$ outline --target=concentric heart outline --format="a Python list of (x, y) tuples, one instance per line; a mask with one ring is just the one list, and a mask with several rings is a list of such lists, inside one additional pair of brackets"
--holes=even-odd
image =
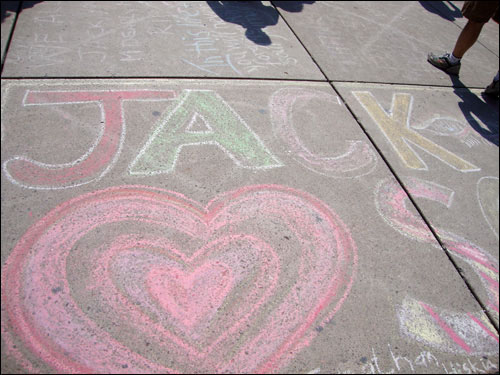
[[(146, 276), (147, 283), (149, 294), (153, 296), (164, 309), (172, 315), (186, 327), (190, 329), (208, 316), (212, 310), (216, 309), (220, 306), (232, 287), (233, 279), (231, 269), (222, 264), (216, 264), (209, 262), (197, 268), (192, 272), (185, 272), (179, 268), (171, 267), (154, 267)], [(214, 284), (222, 284), (222, 288), (218, 290)], [(210, 297), (216, 301), (212, 306), (210, 303)], [(210, 289), (215, 289), (216, 293), (210, 294)], [(211, 279), (207, 275), (215, 273)], [(190, 295), (195, 301), (189, 300)], [(197, 308), (201, 310), (197, 315)], [(223, 277), (227, 275), (228, 273), (230, 277)]]
[[(246, 220), (269, 217), (278, 218), (292, 230), (300, 246), (302, 257), (311, 257), (300, 263), (298, 283), (302, 288), (295, 289), (285, 296), (282, 303), (270, 312), (259, 334), (242, 344), (228, 361), (226, 352), (214, 359), (206, 361), (207, 369), (214, 372), (271, 372), (283, 366), (310, 342), (340, 308), (350, 292), (357, 268), (357, 250), (347, 227), (325, 204), (308, 194), (294, 189), (277, 185), (260, 185), (244, 187), (221, 195), (204, 207), (178, 193), (146, 186), (133, 185), (115, 187), (82, 195), (59, 205), (29, 229), (16, 245), (2, 269), (2, 300), (6, 313), (2, 315), (2, 333), (8, 352), (31, 371), (36, 370), (28, 358), (15, 344), (19, 338), (28, 350), (58, 372), (180, 372), (148, 359), (119, 342), (84, 313), (72, 298), (66, 271), (66, 260), (76, 241), (86, 234), (104, 224), (127, 221), (161, 224), (168, 222), (182, 222), (191, 234), (209, 240), (211, 234), (225, 228), (231, 233), (232, 228)], [(184, 357), (175, 366), (183, 368), (193, 363), (193, 357), (184, 351)], [(289, 307), (297, 303), (302, 307), (310, 306), (307, 311), (294, 310)], [(313, 291), (315, 286), (320, 288), (317, 296)], [(48, 296), (52, 297), (52, 303), (47, 303)], [(171, 347), (183, 353), (182, 348)], [(318, 272), (306, 272), (313, 268)]]
[[(87, 289), (96, 290), (107, 300), (117, 300), (116, 304), (111, 302), (115, 314), (123, 315), (123, 319), (132, 320), (136, 326), (140, 326), (144, 333), (148, 333), (152, 338), (158, 333), (174, 342), (199, 360), (208, 361), (207, 356), (213, 352), (214, 347), (248, 321), (250, 315), (269, 298), (276, 286), (275, 280), (278, 276), (279, 263), (276, 255), (269, 245), (252, 236), (244, 235), (226, 236), (208, 243), (189, 257), (178, 250), (176, 246), (166, 239), (161, 237), (151, 236), (146, 237), (142, 235), (126, 235), (120, 236), (113, 240), (111, 244), (100, 248), (103, 255), (98, 264), (94, 264), (93, 278), (96, 282), (88, 285)], [(248, 310), (243, 309), (234, 315), (239, 317), (238, 322), (224, 330), (218, 339), (210, 343), (202, 350), (197, 345), (173, 332), (166, 330), (164, 326), (153, 319), (144, 320), (145, 309), (137, 305), (147, 305), (147, 300), (141, 300), (131, 292), (121, 292), (111, 279), (103, 276), (112, 268), (112, 263), (121, 253), (126, 252), (134, 248), (153, 248), (162, 249), (163, 253), (175, 254), (184, 262), (191, 264), (200, 263), (196, 261), (205, 259), (209, 252), (223, 248), (237, 241), (245, 241), (259, 245), (266, 251), (269, 259), (260, 259), (261, 266), (258, 289), (259, 293), (250, 296), (251, 301), (243, 301)], [(129, 284), (134, 285), (140, 283), (130, 277)], [(202, 336), (192, 337), (199, 340)], [(267, 284), (265, 280), (271, 278)], [(122, 294), (128, 295), (125, 298)]]

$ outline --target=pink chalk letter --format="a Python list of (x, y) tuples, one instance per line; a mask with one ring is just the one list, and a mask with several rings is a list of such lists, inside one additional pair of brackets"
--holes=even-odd
[[(333, 95), (317, 90), (298, 88), (283, 88), (274, 93), (270, 100), (270, 109), (274, 131), (277, 136), (283, 141), (287, 151), (291, 151), (292, 157), (303, 166), (317, 173), (331, 177), (346, 178), (356, 177), (368, 174), (375, 168), (377, 160), (376, 155), (370, 146), (364, 141), (360, 140), (347, 142), (347, 151), (340, 155), (327, 157), (320, 156), (310, 151), (303, 143), (299, 137), (293, 125), (293, 119), (292, 112), (298, 103), (303, 104), (313, 100), (324, 100), (334, 106), (340, 105), (337, 98)], [(332, 124), (332, 135), (334, 131), (335, 124)], [(332, 123), (336, 120), (332, 118)]]
[(175, 98), (175, 92), (170, 90), (164, 91), (139, 90), (131, 91), (27, 91), (23, 105), (57, 105), (73, 103), (97, 103), (101, 110), (102, 121), (100, 135), (85, 155), (70, 163), (52, 165), (43, 163), (21, 156), (17, 156), (6, 161), (3, 166), (4, 171), (11, 182), (27, 188), (46, 189), (59, 189), (82, 185), (99, 179), (109, 171), (119, 156), (125, 135), (125, 130), (123, 108), (123, 101), (134, 100), (162, 99), (166, 100)]

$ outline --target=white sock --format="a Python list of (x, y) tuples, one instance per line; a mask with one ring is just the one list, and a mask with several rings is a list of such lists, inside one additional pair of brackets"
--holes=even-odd
[(453, 53), (450, 53), (449, 56), (449, 60), (451, 64), (455, 64), (459, 62), (460, 62), (461, 59), (454, 56)]

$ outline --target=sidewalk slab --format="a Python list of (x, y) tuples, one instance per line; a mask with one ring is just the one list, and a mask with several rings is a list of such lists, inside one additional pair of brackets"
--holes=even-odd
[(21, 12), (3, 73), (3, 77), (240, 77), (296, 79), (324, 79), (323, 75), (269, 2), (228, 3), (195, 1), (189, 2), (101, 2), (97, 4), (90, 2), (70, 2), (63, 5), (59, 2), (41, 2)]
[[(430, 236), (416, 212), (348, 109), (327, 83), (232, 80), (3, 80), (2, 85), (2, 295), (2, 372), (94, 371), (99, 372), (159, 372), (372, 373), (376, 372), (419, 373), (450, 372), (475, 366), (484, 371), (498, 370), (498, 336), (442, 250), (431, 239), (424, 243), (397, 233), (386, 223), (388, 211), (397, 214), (393, 199), (404, 201), (421, 235)], [(495, 167), (482, 163), (482, 174), (491, 175)]]
[(1, 63), (3, 64), (6, 52), (7, 45), (9, 37), (14, 26), (14, 22), (18, 7), (20, 1), (2, 1), (1, 4)]
[[(462, 14), (461, 10), (463, 7), (464, 1), (419, 1), (420, 5), (428, 11), (441, 16), (443, 20), (455, 23), (460, 29), (464, 28), (468, 21)], [(499, 55), (498, 36), (498, 23), (491, 20), (485, 24), (477, 42), (485, 46), (489, 50), (498, 56)], [(450, 47), (451, 50), (454, 47)]]
[[(427, 61), (428, 52), (439, 53), (452, 50), (460, 32), (459, 28), (439, 15), (428, 11), (417, 2), (378, 2), (318, 2), (304, 5), (302, 12), (279, 11), (331, 81), (371, 82), (428, 85), (441, 85), (452, 86), (452, 82), (446, 74), (430, 65)], [(498, 69), (499, 57), (480, 44), (475, 44), (468, 52), (462, 64), (460, 76), (466, 87), (486, 87), (491, 81)], [(498, 27), (495, 33), (498, 44)]]
[[(334, 85), (350, 106), (361, 123), (408, 190), (445, 245), (462, 269), (465, 276), (498, 325), (498, 283), (498, 239), (498, 179), (499, 163), (498, 140), (498, 101), (485, 102), (478, 90), (395, 86), (390, 85), (338, 83)], [(386, 219), (396, 230), (417, 240), (426, 242), (426, 238), (418, 233), (417, 229), (401, 210), (402, 217), (390, 216)]]

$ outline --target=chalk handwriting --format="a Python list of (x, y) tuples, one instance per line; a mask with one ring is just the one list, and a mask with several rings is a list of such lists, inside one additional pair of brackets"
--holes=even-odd
[(362, 357), (361, 363), (358, 363), (355, 370), (349, 369), (342, 369), (336, 368), (332, 370), (323, 369), (323, 371), (329, 373), (352, 374), (360, 373), (365, 374), (372, 374), (431, 373), (460, 374), (468, 374), (491, 373), (498, 369), (498, 366), (486, 357), (468, 357), (465, 359), (456, 359), (452, 361), (440, 358), (439, 354), (426, 350), (424, 350), (415, 355), (401, 354), (391, 344), (387, 344), (387, 350), (381, 359), (380, 354), (383, 350), (379, 348), (372, 348), (371, 352), (368, 356)]
[[(209, 74), (219, 75), (228, 69), (240, 76), (261, 71), (274, 66), (295, 66), (299, 62), (289, 55), (280, 40), (287, 41), (286, 37), (279, 35), (272, 35), (274, 42), (268, 46), (257, 45), (249, 41), (240, 28), (235, 28), (234, 24), (225, 21), (220, 18), (208, 7), (203, 4), (197, 5), (183, 2), (179, 2), (174, 17), (176, 24), (186, 31), (181, 37), (186, 57), (182, 58), (183, 62)], [(240, 9), (231, 9), (229, 4), (224, 11), (225, 16), (232, 17), (233, 21), (245, 19), (246, 23), (251, 26), (256, 21), (259, 25), (262, 21), (258, 18), (266, 15), (256, 15), (254, 9), (248, 9), (243, 15)]]

